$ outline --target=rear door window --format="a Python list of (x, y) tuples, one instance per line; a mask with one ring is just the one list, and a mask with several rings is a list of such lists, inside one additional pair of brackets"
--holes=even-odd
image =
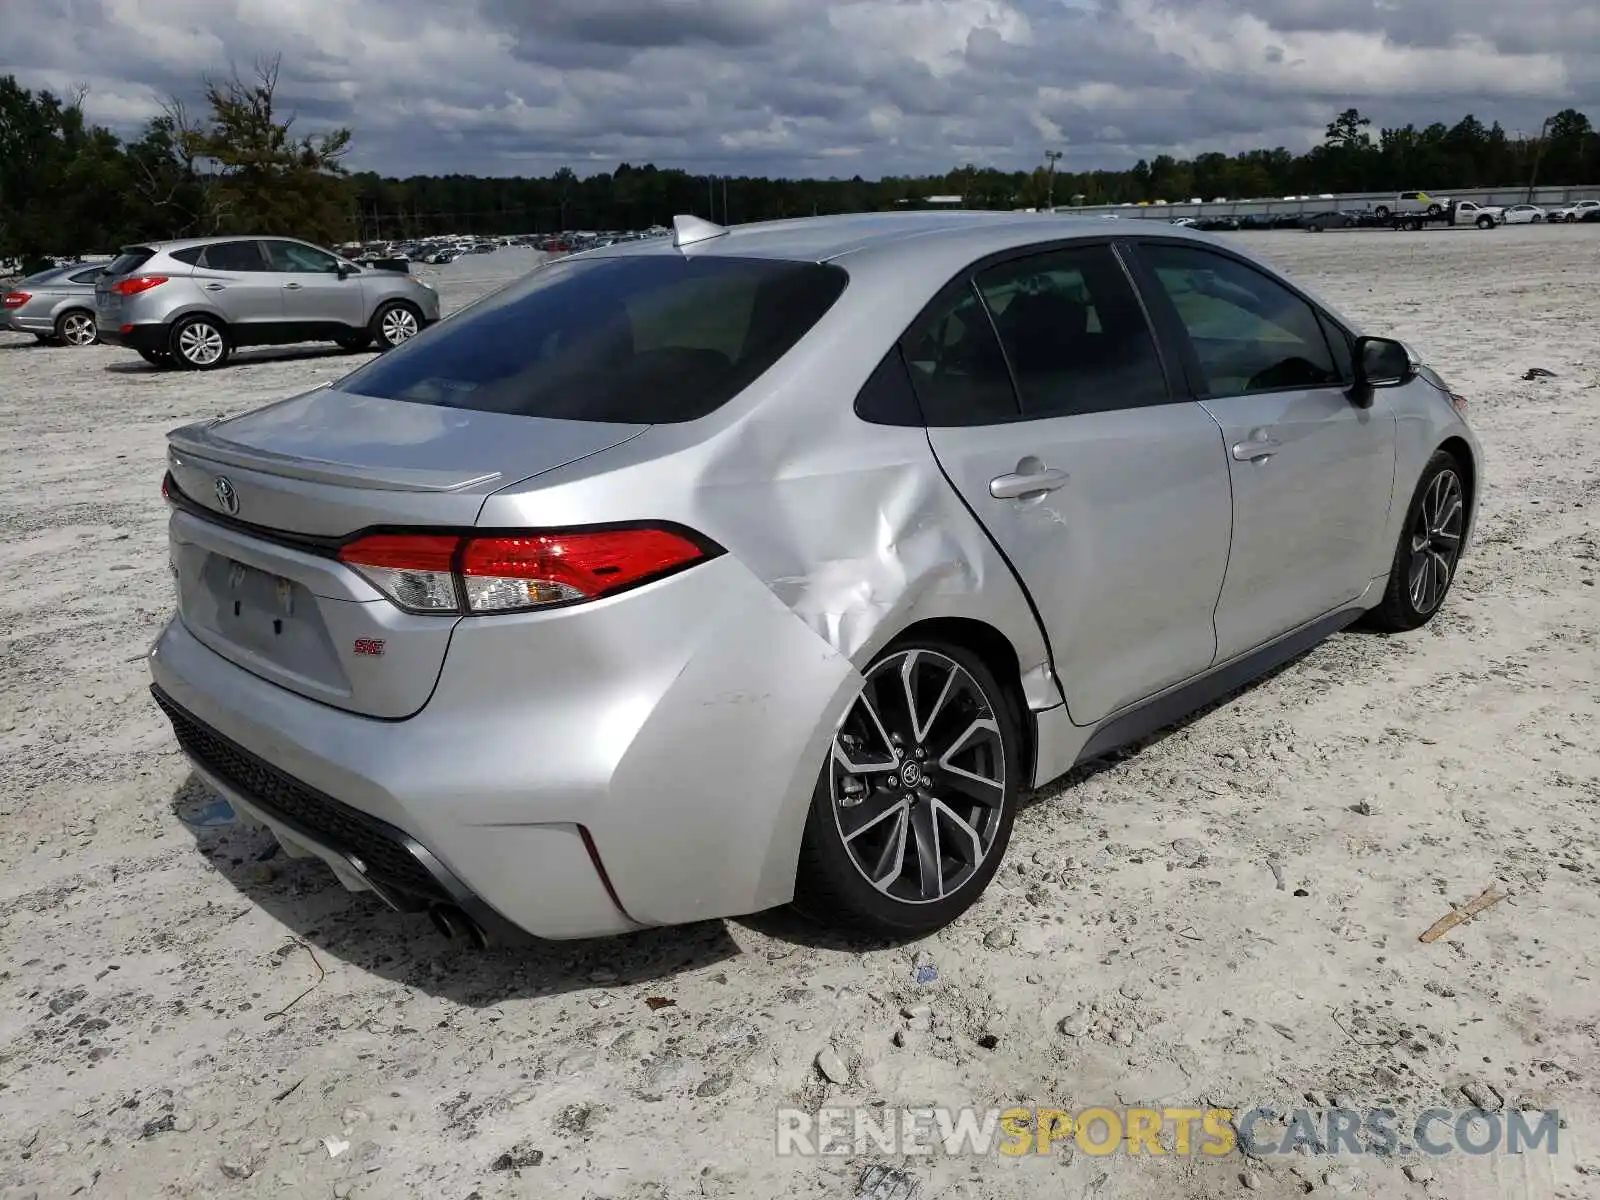
[(976, 289), (966, 282), (943, 293), (902, 339), (901, 350), (927, 425), (937, 427), (985, 425), (1018, 419), (1021, 413), (1003, 352), (993, 324)]
[(689, 257), (674, 253), (553, 263), (535, 272), (525, 281), (476, 303), (425, 336), (381, 357), (347, 377), (338, 386), (352, 393), (445, 407), (574, 420), (633, 423), (667, 423), (697, 419), (725, 404), (770, 368), (816, 324), (844, 290), (848, 276), (837, 266), (717, 256)]
[(1068, 248), (1003, 262), (979, 274), (976, 283), (992, 313), (1019, 391), (1023, 415), (1037, 418), (1108, 411), (1166, 403), (1170, 398), (1160, 356), (1137, 295), (1109, 245)]
[(200, 264), (208, 269), (225, 272), (249, 273), (266, 271), (270, 269), (262, 253), (260, 244), (253, 240), (218, 243), (206, 247)]

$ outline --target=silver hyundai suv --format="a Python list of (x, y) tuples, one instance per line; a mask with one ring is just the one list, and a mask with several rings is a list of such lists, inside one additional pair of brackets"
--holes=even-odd
[(330, 340), (349, 350), (397, 346), (440, 318), (439, 296), (430, 285), (403, 272), (356, 265), (315, 246), (288, 238), (212, 237), (127, 246), (96, 281), (95, 302), (100, 335), (104, 342), (133, 349), (152, 364), (211, 370), (224, 365), (234, 350), (249, 346)]

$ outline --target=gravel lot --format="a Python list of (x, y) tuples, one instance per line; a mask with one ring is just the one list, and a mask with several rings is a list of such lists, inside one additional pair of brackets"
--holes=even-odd
[[(1564, 1111), (1560, 1155), (1380, 1159), (1055, 1157), (902, 1160), (928, 1199), (1332, 1195), (1470, 1197), (1600, 1196), (1600, 686), (1600, 595), (1600, 226), (1416, 233), (1266, 234), (1248, 240), (1375, 330), (1410, 338), (1471, 402), (1489, 477), (1476, 543), (1441, 618), (1412, 636), (1348, 633), (1144, 748), (1046, 789), (1019, 819), (1007, 868), (967, 919), (918, 947), (865, 949), (832, 942), (780, 915), (531, 951), (483, 954), (446, 946), (423, 917), (400, 918), (340, 889), (322, 865), (287, 862), (256, 832), (192, 829), (178, 819), (205, 804), (149, 696), (142, 656), (169, 612), (161, 475), (164, 432), (183, 422), (254, 406), (343, 373), (360, 355), (254, 350), (220, 374), (161, 372), (115, 349), (59, 350), (0, 334), (0, 562), (4, 562), (0, 822), (0, 1195), (267, 1196), (853, 1197), (866, 1160), (776, 1158), (774, 1107), (834, 1103), (1286, 1105), (1337, 1096), (1356, 1106), (1467, 1107), (1463, 1085), (1490, 1104)], [(1423, 929), (1497, 879), (1513, 896), (1436, 943), (1420, 944)], [(460, 269), (441, 285), (452, 308), (489, 288)], [(831, 1045), (849, 1081), (826, 1083), (814, 1063)], [(930, 1005), (909, 1031), (901, 1006)], [(916, 983), (913, 955), (938, 978)]]

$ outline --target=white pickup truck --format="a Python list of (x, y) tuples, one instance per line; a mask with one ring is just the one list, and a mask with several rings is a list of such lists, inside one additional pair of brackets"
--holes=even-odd
[(1397, 212), (1392, 215), (1393, 227), (1400, 229), (1419, 230), (1429, 225), (1475, 226), (1481, 229), (1492, 229), (1505, 222), (1505, 209), (1501, 206), (1488, 206), (1465, 200), (1436, 202), (1422, 211)]

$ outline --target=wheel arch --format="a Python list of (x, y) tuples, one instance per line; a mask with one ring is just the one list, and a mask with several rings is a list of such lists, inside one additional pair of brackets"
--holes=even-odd
[(1026, 701), (1019, 657), (1010, 639), (998, 629), (983, 621), (966, 617), (942, 616), (918, 620), (899, 632), (873, 659), (879, 658), (908, 643), (926, 640), (956, 645), (975, 654), (993, 674), (1014, 705), (1019, 733), (1022, 742), (1023, 778), (1031, 783), (1036, 765), (1038, 737), (1035, 718)]
[(1464, 476), (1463, 482), (1465, 496), (1466, 518), (1465, 527), (1471, 531), (1475, 519), (1479, 477), (1479, 467), (1471, 445), (1464, 439), (1456, 434), (1444, 440), (1436, 449), (1452, 455), (1461, 465)]

